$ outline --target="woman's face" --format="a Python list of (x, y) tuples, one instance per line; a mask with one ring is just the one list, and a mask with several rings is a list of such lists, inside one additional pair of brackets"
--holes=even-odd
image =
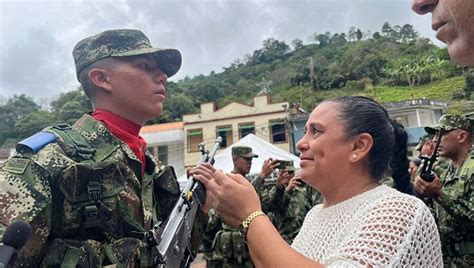
[(300, 156), (301, 176), (306, 182), (318, 189), (334, 183), (339, 179), (346, 169), (353, 146), (352, 140), (345, 136), (345, 127), (338, 117), (339, 111), (338, 104), (334, 102), (324, 102), (315, 108), (311, 114), (305, 126), (305, 134), (297, 144), (297, 147), (301, 152)]

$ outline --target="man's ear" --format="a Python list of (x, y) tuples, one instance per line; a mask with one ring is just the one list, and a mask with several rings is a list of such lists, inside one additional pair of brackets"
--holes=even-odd
[(105, 69), (94, 68), (89, 71), (88, 75), (92, 83), (98, 88), (103, 89), (107, 91), (111, 91), (111, 85), (109, 82), (108, 73)]
[(461, 130), (459, 134), (458, 135), (458, 140), (460, 144), (461, 144), (467, 141), (468, 138), (470, 134), (467, 131)]
[(366, 157), (370, 151), (372, 147), (373, 143), (373, 139), (371, 135), (367, 133), (362, 133), (355, 137), (353, 143), (353, 148), (349, 157), (349, 162), (353, 163), (357, 162)]

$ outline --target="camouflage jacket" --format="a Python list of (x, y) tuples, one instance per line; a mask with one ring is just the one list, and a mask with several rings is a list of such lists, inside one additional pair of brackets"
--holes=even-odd
[(166, 219), (179, 196), (179, 187), (172, 167), (158, 167), (150, 153), (146, 153), (146, 173), (141, 175), (141, 164), (129, 146), (111, 134), (104, 125), (85, 114), (73, 127), (93, 149), (89, 159), (80, 154), (71, 154), (72, 143), (63, 138), (72, 135), (58, 136), (56, 141), (48, 144), (35, 154), (17, 154), (2, 165), (0, 171), (0, 236), (5, 231), (5, 227), (15, 220), (24, 220), (32, 226), (33, 234), (18, 260), (17, 264), (32, 267), (66, 264), (83, 267), (95, 267), (117, 263), (125, 264), (129, 266), (149, 265), (150, 248), (142, 241), (143, 233), (155, 223)]
[(474, 181), (474, 153), (472, 150), (461, 166), (457, 169), (451, 164), (441, 178), (443, 189), (443, 193), (439, 197), (434, 199), (436, 218), (439, 228), (443, 249), (445, 256), (450, 256), (471, 255), (472, 264), (474, 264), (474, 233)]

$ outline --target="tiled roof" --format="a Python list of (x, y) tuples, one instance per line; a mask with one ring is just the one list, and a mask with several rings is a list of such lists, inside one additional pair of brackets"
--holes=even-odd
[(158, 124), (143, 126), (141, 129), (140, 133), (144, 133), (159, 132), (163, 131), (179, 129), (183, 129), (183, 122), (171, 122), (173, 123), (168, 123)]

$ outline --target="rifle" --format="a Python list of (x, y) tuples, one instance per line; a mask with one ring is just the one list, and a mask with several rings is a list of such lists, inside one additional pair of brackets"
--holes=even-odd
[(439, 156), (438, 150), (440, 145), (441, 139), (445, 132), (444, 128), (440, 128), (437, 135), (437, 140), (433, 153), (429, 156), (421, 154), (419, 156), (419, 160), (420, 158), (423, 162), (421, 169), (420, 177), (424, 180), (428, 182), (434, 181), (435, 176), (433, 171), (432, 173), (432, 169), (434, 164)]
[[(168, 219), (163, 223), (156, 223), (151, 230), (145, 233), (145, 239), (149, 245), (156, 246), (157, 252), (154, 262), (159, 267), (173, 268), (176, 267), (188, 267), (196, 256), (191, 247), (191, 234), (194, 223), (199, 207), (205, 203), (206, 193), (204, 186), (198, 181), (193, 178), (193, 176), (189, 176), (188, 181), (182, 192), (180, 197), (173, 209)], [(222, 138), (218, 137), (210, 153), (205, 148), (203, 143), (199, 145), (202, 156), (197, 165), (198, 166), (204, 163), (208, 162), (212, 165), (214, 162), (214, 157), (222, 142)]]

